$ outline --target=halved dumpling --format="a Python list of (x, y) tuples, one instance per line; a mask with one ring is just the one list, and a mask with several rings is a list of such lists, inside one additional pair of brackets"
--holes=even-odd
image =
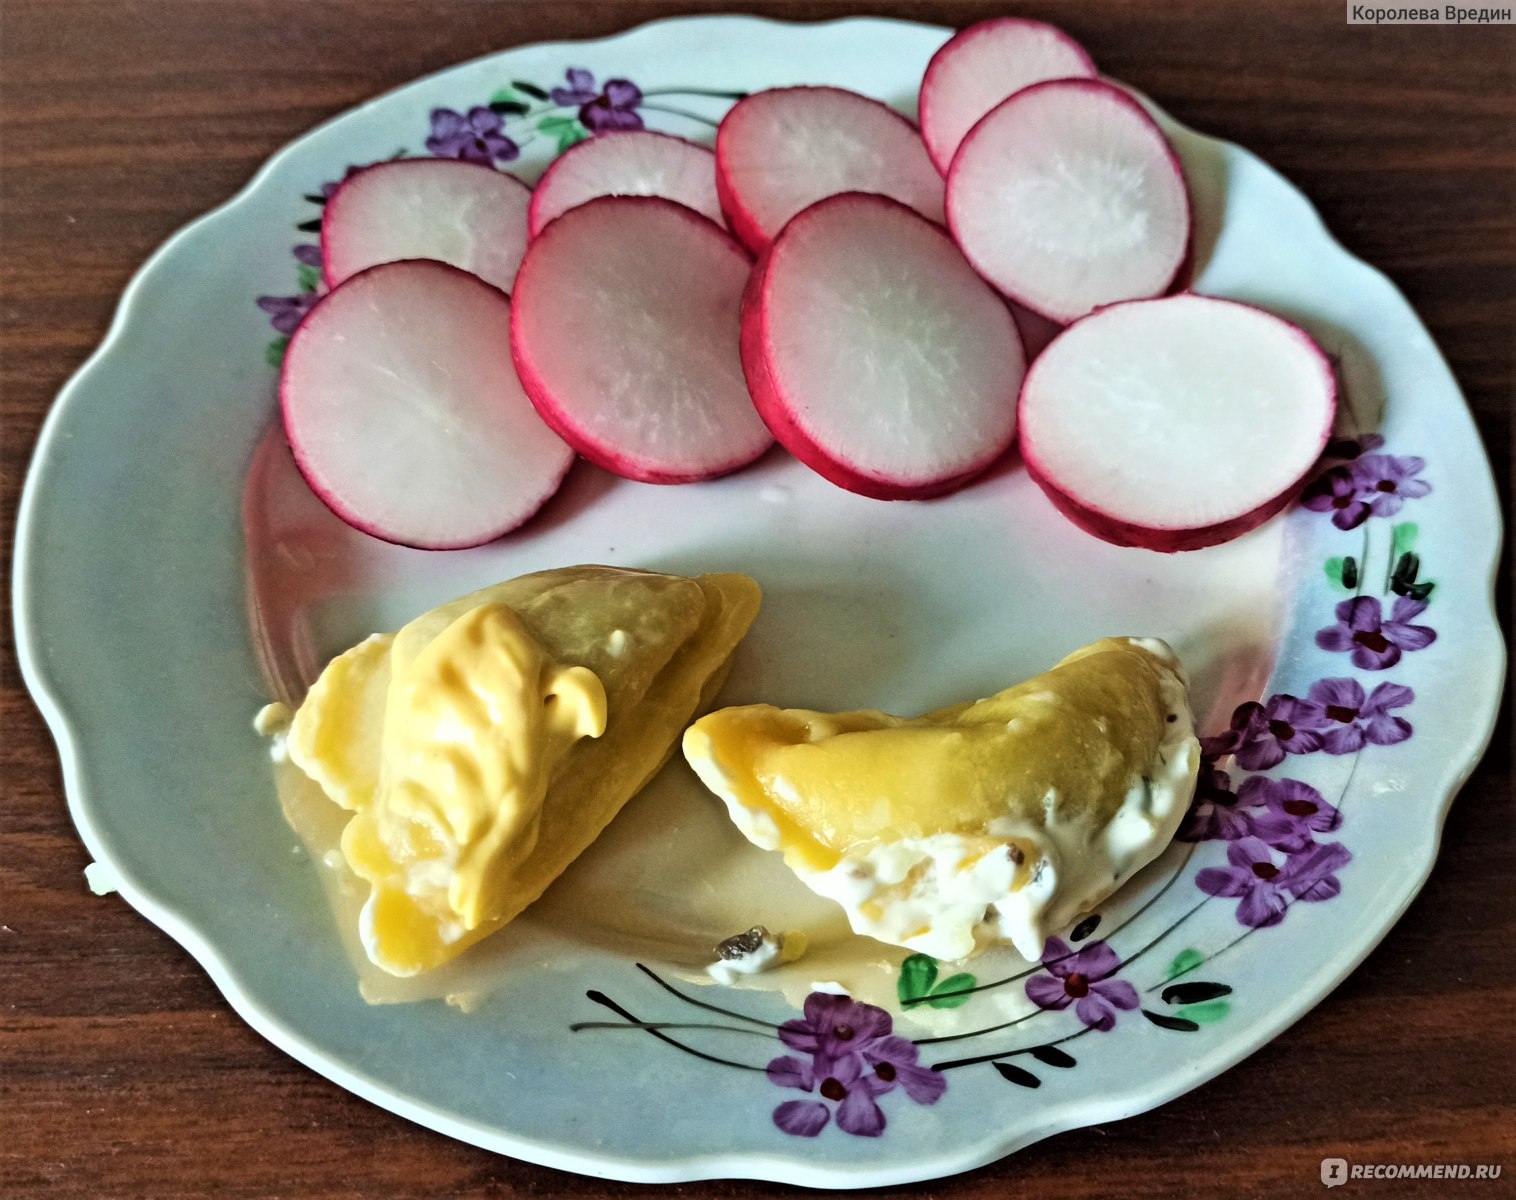
[(676, 576), (598, 566), (543, 571), (475, 592), (422, 615), (394, 634), (375, 635), (329, 663), (295, 715), (288, 738), (289, 757), (336, 803), (354, 812), (342, 835), (342, 853), (355, 874), (371, 886), (359, 930), (369, 958), (392, 975), (412, 975), (442, 964), (517, 916), (579, 855), (668, 758), (681, 731), (713, 698), (759, 605), (758, 585), (743, 575)]
[(844, 905), (854, 931), (947, 960), (963, 958), (991, 943), (1009, 941), (1028, 959), (1039, 958), (1047, 935), (1106, 898), (1169, 843), (1193, 793), (1200, 760), (1183, 672), (1168, 645), (1153, 639), (1107, 638), (1074, 652), (1046, 673), (992, 696), (909, 720), (873, 710), (831, 714), (758, 705), (718, 710), (695, 723), (683, 737), (683, 753), (704, 783), (724, 801), (734, 822), (750, 842), (783, 853), (785, 862), (811, 889)]

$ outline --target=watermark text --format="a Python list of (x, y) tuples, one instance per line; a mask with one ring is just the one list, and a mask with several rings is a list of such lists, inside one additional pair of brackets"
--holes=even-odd
[(1320, 1179), (1322, 1184), (1329, 1188), (1340, 1186), (1350, 1181), (1371, 1180), (1426, 1179), (1439, 1180), (1494, 1180), (1501, 1177), (1503, 1164), (1441, 1163), (1350, 1163), (1339, 1156), (1322, 1159), (1320, 1166)]
[(1433, 5), (1413, 6), (1360, 3), (1347, 0), (1347, 24), (1388, 24), (1516, 24), (1516, 6), (1469, 7), (1450, 5)]

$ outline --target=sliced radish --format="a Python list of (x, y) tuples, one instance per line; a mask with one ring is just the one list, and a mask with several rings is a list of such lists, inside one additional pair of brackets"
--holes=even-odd
[(623, 477), (654, 483), (688, 482), (718, 476), (754, 461), (773, 443), (749, 398), (742, 373), (739, 349), (741, 295), (751, 267), (746, 253), (723, 229), (689, 208), (659, 197), (599, 197), (562, 214), (532, 241), (518, 277), (512, 313), (511, 347), (524, 387), (546, 422), (586, 458)]
[(947, 217), (955, 239), (974, 267), (1004, 294), (1056, 321), (1068, 322), (1115, 301), (1158, 296), (1168, 289), (1184, 262), (1190, 235), (1190, 206), (1180, 163), (1157, 125), (1128, 93), (1099, 80), (1076, 79), (1045, 82), (1023, 89), (993, 109), (965, 137), (952, 162), (947, 183)]
[(532, 196), (529, 214), (530, 237), (536, 237), (548, 223), (563, 212), (602, 195), (660, 196), (683, 204), (719, 223), (724, 221), (715, 186), (715, 157), (711, 150), (681, 138), (646, 130), (634, 130), (606, 133), (579, 143), (555, 160), (537, 184)]
[(1064, 31), (1043, 22), (1006, 16), (982, 21), (957, 33), (936, 52), (924, 73), (919, 96), (919, 117), (922, 136), (932, 160), (942, 174), (946, 175), (957, 147), (975, 123), (999, 103), (1025, 87), (1046, 80), (1075, 77), (1095, 77), (1098, 71), (1086, 51)]
[(404, 159), (377, 164), (353, 174), (341, 184), (324, 208), (321, 236), (324, 273), (328, 285), (333, 287), (368, 267), (388, 262), (426, 258), (445, 262), (476, 275), (496, 287), (509, 292), (527, 242), (527, 213), (532, 191), (517, 178), (487, 166), (456, 159)]
[(760, 253), (794, 215), (824, 197), (851, 191), (877, 193), (896, 199), (936, 222), (943, 220), (943, 186), (913, 124), (889, 107), (856, 93), (833, 87), (794, 87), (759, 91), (738, 102), (721, 122), (716, 141), (718, 193), (730, 227), (754, 253)]
[(507, 345), (512, 305), (503, 293), (466, 272), (436, 261), (418, 260), (376, 266), (349, 279), (317, 303), (293, 335), (282, 364), (281, 403), (285, 431), (301, 471), (316, 494), (344, 521), (385, 540), (426, 549), (460, 548), (490, 541), (527, 520), (557, 489), (573, 459), (573, 451), (544, 424), (521, 389)]
[(1295, 494), (1328, 441), (1336, 406), (1336, 387), (1330, 361), (1302, 329), (1250, 305), (1188, 294), (1106, 307), (1066, 329), (1034, 362), (1023, 385), (1019, 404), (1020, 446), (1029, 472), (1057, 507), (1081, 527), (1114, 544), (1171, 552), (1213, 545), (1245, 533), (1281, 510)]
[(980, 473), (1008, 448), (1015, 433), (1016, 397), (1026, 366), (1021, 341), (1007, 305), (969, 266), (942, 229), (896, 201), (873, 194), (849, 193), (821, 201), (794, 218), (764, 256), (744, 299), (743, 360), (755, 403), (777, 438), (798, 458), (838, 486), (879, 499), (921, 498), (952, 491)]

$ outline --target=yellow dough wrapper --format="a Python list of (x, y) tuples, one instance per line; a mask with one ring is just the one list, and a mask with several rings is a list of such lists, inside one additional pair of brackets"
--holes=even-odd
[(756, 705), (718, 710), (695, 723), (682, 739), (685, 757), (709, 789), (723, 800), (736, 826), (754, 845), (782, 852), (785, 862), (810, 889), (843, 905), (854, 931), (945, 960), (961, 959), (995, 943), (1008, 942), (1030, 960), (1040, 957), (1046, 936), (1105, 899), (1168, 845), (1193, 794), (1200, 758), (1182, 668), (1167, 645), (1154, 639), (1107, 638), (1074, 652), (1047, 672), (990, 697), (908, 720), (877, 711), (824, 713)]
[(332, 801), (353, 813), (342, 834), (341, 851), (351, 870), (371, 888), (360, 915), (360, 938), (372, 962), (394, 975), (412, 975), (437, 967), (512, 920), (560, 875), (667, 760), (686, 725), (711, 702), (761, 602), (757, 584), (744, 575), (677, 576), (600, 566), (579, 566), (535, 573), (484, 589), (429, 611), (395, 633), (374, 635), (332, 661), (301, 703), (288, 732), (288, 756)]

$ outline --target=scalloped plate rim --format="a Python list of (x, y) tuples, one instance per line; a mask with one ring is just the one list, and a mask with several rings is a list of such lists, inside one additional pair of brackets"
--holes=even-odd
[[(1483, 727), (1473, 727), (1462, 749), (1446, 758), (1451, 773), (1435, 813), (1433, 836), (1397, 904), (1371, 936), (1324, 966), (1300, 993), (1311, 997), (1296, 1010), (1248, 1026), (1245, 1035), (1226, 1039), (1192, 1065), (1198, 1068), (1172, 1086), (1099, 1097), (1079, 1096), (1043, 1109), (1043, 1119), (1018, 1137), (971, 1143), (918, 1169), (890, 1168), (874, 1174), (851, 1165), (830, 1165), (778, 1155), (695, 1155), (639, 1160), (603, 1156), (514, 1135), (448, 1114), (351, 1070), (293, 1032), (245, 995), (221, 954), (181, 912), (154, 898), (152, 891), (112, 859), (110, 846), (96, 831), (79, 777), (83, 757), (65, 702), (54, 691), (41, 664), (40, 628), (31, 612), (27, 589), (31, 552), (29, 546), (49, 458), (55, 451), (64, 412), (120, 350), (140, 288), (190, 236), (230, 216), (268, 183), (295, 148), (314, 135), (420, 83), (527, 48), (541, 50), (611, 44), (657, 33), (662, 27), (694, 23), (755, 24), (796, 31), (882, 25), (951, 34), (950, 28), (894, 18), (852, 16), (813, 23), (728, 14), (659, 18), (604, 37), (524, 43), (448, 65), (388, 89), (313, 126), (275, 152), (233, 196), (175, 231), (158, 246), (125, 286), (104, 339), (60, 390), (44, 421), (25, 475), (17, 515), (12, 574), (13, 623), (20, 673), (57, 746), (69, 813), (89, 853), (115, 873), (120, 895), (134, 909), (180, 944), (205, 970), (233, 1010), (259, 1034), (300, 1063), (356, 1095), (424, 1127), (489, 1150), (577, 1173), (636, 1182), (680, 1182), (723, 1177), (853, 1188), (883, 1186), (939, 1178), (986, 1165), (1052, 1134), (1141, 1114), (1209, 1082), (1302, 1019), (1377, 947), (1424, 887), (1437, 860), (1442, 832), (1451, 803), (1494, 738), (1507, 655), (1493, 602), (1504, 522), (1497, 502), (1479, 614), (1497, 652)], [(1393, 280), (1343, 247), (1305, 195), (1273, 167), (1237, 144), (1210, 137), (1170, 118), (1179, 129), (1251, 160), (1284, 189), (1335, 253), (1415, 312)], [(1453, 378), (1439, 347), (1427, 336), (1441, 366)]]

